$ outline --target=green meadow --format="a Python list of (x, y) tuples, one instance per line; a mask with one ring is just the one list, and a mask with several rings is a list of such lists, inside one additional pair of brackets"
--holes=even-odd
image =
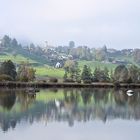
[(40, 67), (34, 67), (36, 70), (36, 75), (39, 76), (46, 76), (50, 77), (63, 78), (64, 74), (64, 69), (60, 68), (62, 69), (58, 69), (51, 67), (46, 66), (42, 66)]
[(110, 70), (108, 71), (114, 70), (117, 65), (109, 63), (104, 63), (96, 61), (88, 61), (82, 60), (84, 61), (78, 61), (79, 66), (82, 71), (83, 66), (86, 65), (90, 67), (93, 72), (95, 68), (99, 68), (104, 69), (106, 67)]
[(15, 56), (8, 53), (4, 54), (6, 55), (0, 55), (0, 62), (5, 62), (3, 61), (9, 60), (13, 61), (14, 63), (21, 64), (19, 63), (23, 62), (36, 63), (37, 63), (37, 62), (31, 59), (29, 59), (21, 55), (17, 55)]

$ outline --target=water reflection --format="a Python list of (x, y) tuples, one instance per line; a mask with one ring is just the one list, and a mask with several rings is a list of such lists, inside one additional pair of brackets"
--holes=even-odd
[(16, 97), (15, 92), (13, 91), (1, 91), (0, 95), (1, 93), (0, 98), (0, 107), (1, 105), (4, 109), (11, 110), (11, 109), (15, 103)]
[(100, 89), (58, 89), (60, 90), (54, 89), (49, 89), (47, 90), (41, 90), (40, 93), (37, 93), (37, 96), (32, 97), (27, 95), (24, 90), (0, 90), (0, 126), (3, 131), (7, 131), (10, 128), (15, 129), (16, 125), (21, 123), (21, 121), (32, 124), (32, 123), (37, 122), (43, 121), (47, 124), (49, 122), (56, 121), (61, 122), (59, 121), (68, 122), (69, 126), (73, 126), (75, 121), (80, 122), (85, 122), (89, 121), (100, 120), (105, 123), (114, 119), (136, 120), (140, 120), (140, 91), (136, 89), (134, 95), (130, 97), (126, 94), (126, 90), (122, 90)]

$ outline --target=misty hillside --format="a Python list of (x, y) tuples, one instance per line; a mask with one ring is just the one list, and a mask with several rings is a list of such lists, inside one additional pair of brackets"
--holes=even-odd
[(75, 46), (75, 43), (71, 40), (67, 46), (56, 46), (56, 47), (48, 45), (47, 43), (45, 47), (40, 46), (36, 46), (32, 43), (27, 46), (23, 46), (23, 45), (18, 43), (16, 39), (13, 39), (6, 35), (1, 39), (0, 44), (0, 61), (2, 62), (5, 60), (10, 59), (14, 62), (17, 63), (21, 63), (21, 61), (29, 61), (32, 65), (37, 66), (43, 65), (46, 64), (50, 66), (54, 66), (59, 62), (63, 68), (65, 61), (71, 59), (69, 60), (84, 61), (92, 61), (100, 63), (117, 65), (122, 64), (128, 65), (134, 63), (135, 65), (139, 65), (140, 63), (140, 49), (127, 49), (119, 50), (106, 48), (108, 47), (104, 45), (102, 48), (91, 48), (87, 46)]

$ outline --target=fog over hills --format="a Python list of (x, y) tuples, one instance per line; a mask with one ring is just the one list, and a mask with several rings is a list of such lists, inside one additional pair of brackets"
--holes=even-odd
[(20, 40), (25, 43), (26, 42), (33, 42), (36, 44), (40, 44), (47, 40), (51, 44), (55, 46), (63, 44), (67, 44), (70, 40), (74, 40), (77, 44), (77, 46), (82, 44), (91, 47), (102, 47), (103, 44), (105, 44), (110, 48), (120, 49), (129, 48), (140, 48), (140, 42), (139, 38), (140, 34), (140, 28), (139, 30), (140, 20), (139, 16), (140, 10), (140, 1), (138, 0), (102, 0), (58, 0), (39, 0), (41, 1), (27, 0), (22, 1), (16, 0), (3, 0), (5, 1), (0, 0), (0, 10), (1, 8), (0, 17), (1, 21), (0, 24), (0, 35), (1, 37), (6, 34), (13, 38)]

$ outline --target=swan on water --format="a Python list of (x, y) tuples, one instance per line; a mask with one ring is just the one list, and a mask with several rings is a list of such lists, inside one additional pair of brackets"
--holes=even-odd
[(131, 96), (135, 93), (134, 92), (133, 90), (129, 90), (125, 93), (129, 96)]

